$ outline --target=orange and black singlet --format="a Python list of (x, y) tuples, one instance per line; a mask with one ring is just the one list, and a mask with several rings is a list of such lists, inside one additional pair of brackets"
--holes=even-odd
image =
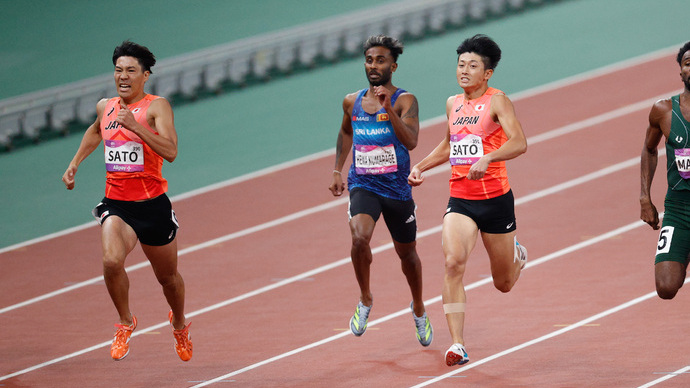
[[(111, 199), (127, 201), (134, 201), (150, 199), (159, 196), (167, 191), (167, 181), (163, 178), (161, 173), (163, 158), (152, 150), (141, 138), (115, 121), (120, 109), (120, 97), (115, 97), (108, 101), (103, 114), (100, 127), (101, 135), (104, 141), (104, 151), (106, 167), (106, 179), (105, 196)], [(137, 121), (152, 133), (157, 134), (149, 125), (146, 118), (149, 106), (158, 96), (146, 94), (142, 100), (128, 106)]]
[(507, 193), (510, 189), (507, 176), (505, 161), (490, 163), (484, 177), (478, 180), (470, 180), (466, 178), (472, 164), (478, 161), (482, 156), (498, 149), (507, 141), (507, 137), (501, 126), (493, 121), (490, 115), (491, 99), (494, 94), (504, 94), (499, 90), (491, 87), (479, 98), (467, 101), (464, 94), (456, 95), (449, 117), (450, 143), (450, 163), (452, 167), (452, 174), (450, 180), (450, 197), (477, 200), (493, 198)]

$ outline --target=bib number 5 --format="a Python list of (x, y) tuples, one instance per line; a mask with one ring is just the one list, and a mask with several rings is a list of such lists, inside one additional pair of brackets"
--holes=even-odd
[(664, 226), (660, 231), (657, 246), (656, 254), (668, 253), (670, 249), (673, 237), (674, 227), (670, 226)]

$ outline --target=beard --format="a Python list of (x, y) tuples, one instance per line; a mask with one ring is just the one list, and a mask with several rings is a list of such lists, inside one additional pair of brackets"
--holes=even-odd
[(391, 74), (389, 73), (384, 72), (382, 73), (378, 73), (376, 74), (380, 77), (377, 79), (372, 79), (369, 74), (367, 74), (367, 78), (371, 86), (381, 86), (387, 84), (391, 79)]
[(690, 91), (690, 75), (683, 80), (684, 86), (686, 91)]

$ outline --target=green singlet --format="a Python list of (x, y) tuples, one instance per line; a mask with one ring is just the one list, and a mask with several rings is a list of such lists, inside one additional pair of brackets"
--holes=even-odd
[(667, 164), (667, 178), (669, 190), (685, 190), (690, 191), (690, 166), (687, 165), (690, 163), (690, 123), (683, 116), (680, 109), (679, 100), (679, 95), (672, 96), (672, 119), (670, 132), (665, 146), (666, 150)]
[(690, 261), (690, 123), (682, 115), (679, 103), (679, 96), (672, 96), (672, 114), (671, 129), (666, 143), (667, 171), (668, 188), (664, 203), (665, 213), (658, 241), (655, 262), (670, 261), (676, 261), (687, 265)]

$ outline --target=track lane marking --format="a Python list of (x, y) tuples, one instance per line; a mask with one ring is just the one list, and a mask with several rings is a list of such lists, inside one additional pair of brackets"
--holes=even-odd
[(666, 374), (662, 377), (660, 378), (643, 385), (642, 385), (637, 388), (648, 388), (670, 379), (679, 375), (684, 374), (690, 372), (690, 366), (686, 366), (678, 370)]

